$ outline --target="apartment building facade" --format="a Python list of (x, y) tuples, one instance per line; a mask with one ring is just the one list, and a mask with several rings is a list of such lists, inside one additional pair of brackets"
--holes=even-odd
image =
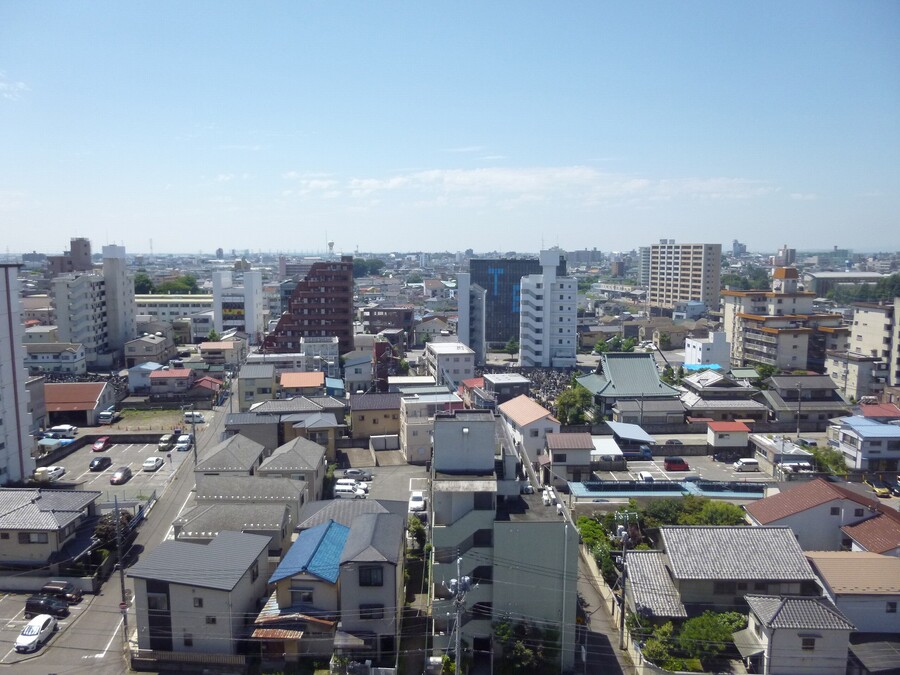
[(539, 258), (543, 273), (523, 276), (520, 282), (519, 367), (544, 367), (567, 368), (576, 366), (577, 338), (577, 281), (574, 277), (558, 276), (559, 254), (555, 251), (542, 251)]
[(731, 366), (771, 365), (783, 370), (806, 369), (824, 372), (827, 350), (847, 350), (849, 332), (840, 314), (817, 313), (813, 308), (814, 294), (800, 289), (798, 271), (794, 268), (775, 268), (770, 290), (722, 291), (723, 322), (727, 341), (731, 347)]
[(243, 285), (235, 285), (232, 271), (215, 271), (212, 276), (213, 294), (213, 310), (216, 331), (220, 333), (234, 329), (247, 334), (251, 345), (261, 342), (265, 328), (265, 312), (266, 306), (263, 294), (262, 274), (258, 271), (247, 270), (243, 275)]
[(20, 266), (13, 264), (0, 264), (0, 484), (22, 481), (33, 474), (36, 465), (32, 456), (33, 439), (30, 435), (31, 416), (28, 410), (29, 396), (26, 388), (27, 372), (24, 366), (25, 350), (23, 343), (24, 328), (22, 324), (18, 274)]
[(703, 302), (708, 310), (718, 309), (719, 303), (721, 256), (721, 244), (676, 244), (674, 240), (669, 239), (650, 246), (650, 267), (647, 299), (649, 307), (672, 311), (677, 303), (693, 301)]
[(454, 389), (464, 380), (474, 377), (475, 357), (474, 351), (461, 342), (430, 342), (426, 344), (425, 363), (427, 374), (433, 377), (437, 385), (447, 385)]
[(339, 352), (345, 353), (353, 350), (353, 256), (342, 256), (340, 260), (318, 261), (311, 264), (303, 278), (299, 280), (290, 297), (287, 311), (281, 316), (272, 332), (265, 337), (264, 347), (268, 352), (289, 352), (298, 351), (301, 337), (325, 337), (336, 336), (339, 341)]

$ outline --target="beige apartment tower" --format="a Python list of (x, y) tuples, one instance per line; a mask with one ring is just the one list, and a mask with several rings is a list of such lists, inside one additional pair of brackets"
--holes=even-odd
[(648, 294), (648, 307), (669, 310), (675, 309), (676, 303), (694, 301), (703, 302), (708, 310), (718, 310), (719, 304), (721, 258), (721, 244), (676, 244), (674, 240), (664, 239), (650, 247), (650, 260)]

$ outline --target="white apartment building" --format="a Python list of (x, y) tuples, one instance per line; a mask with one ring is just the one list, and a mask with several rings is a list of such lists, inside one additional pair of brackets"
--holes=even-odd
[(136, 305), (139, 314), (149, 316), (160, 321), (171, 322), (183, 318), (191, 318), (200, 313), (213, 311), (213, 296), (209, 294), (187, 295), (167, 295), (145, 294), (136, 296)]
[(24, 367), (25, 349), (23, 342), (24, 329), (21, 316), (22, 312), (19, 297), (19, 284), (17, 276), (20, 266), (13, 264), (0, 264), (0, 485), (23, 480), (32, 475), (36, 466), (31, 452), (33, 441), (30, 435), (31, 416), (28, 411), (29, 397), (26, 388), (27, 372)]
[(101, 272), (64, 274), (56, 277), (51, 282), (55, 324), (61, 341), (83, 345), (88, 368), (101, 369), (113, 367), (121, 362), (125, 343), (136, 336), (136, 315), (133, 277), (126, 272), (125, 249), (119, 246), (104, 246), (103, 251), (103, 267)]
[(708, 309), (717, 309), (719, 304), (721, 257), (721, 244), (677, 244), (671, 239), (664, 239), (650, 247), (650, 269), (648, 287), (648, 303), (650, 307), (672, 310), (678, 302), (696, 301), (703, 302)]
[[(505, 618), (515, 623), (527, 621), (543, 629), (558, 630), (561, 647), (560, 673), (573, 668), (578, 538), (577, 531), (568, 519), (560, 516), (555, 505), (544, 505), (539, 494), (520, 495), (517, 466), (520, 461), (514, 442), (494, 415), (488, 410), (467, 410), (437, 414), (434, 423), (434, 455), (429, 506), (433, 549), (431, 568), (431, 629), (435, 655), (453, 647), (456, 601), (463, 603), (462, 639), (477, 653), (492, 653), (493, 623)], [(470, 589), (460, 597), (453, 596), (451, 580), (467, 576), (473, 581)]]
[(520, 283), (519, 367), (544, 367), (567, 368), (576, 366), (577, 338), (577, 280), (573, 277), (556, 277), (560, 254), (556, 251), (541, 251), (540, 258), (543, 273), (523, 276)]
[(24, 362), (26, 369), (31, 373), (41, 372), (45, 373), (82, 374), (86, 373), (86, 359), (84, 345), (60, 342), (52, 343), (26, 343), (25, 348), (26, 352)]
[(454, 341), (445, 342), (430, 342), (426, 344), (425, 363), (427, 374), (433, 377), (437, 385), (447, 385), (454, 389), (458, 386), (461, 381), (474, 377), (475, 357), (475, 352), (463, 343)]
[(878, 357), (880, 363), (885, 366), (885, 383), (889, 386), (900, 386), (900, 298), (894, 298), (892, 302), (882, 304), (868, 303), (861, 303), (854, 305), (854, 314), (850, 332), (848, 352), (869, 357)]
[(773, 273), (772, 290), (722, 291), (723, 322), (727, 341), (731, 348), (731, 366), (770, 365), (784, 370), (811, 369), (822, 373), (825, 369), (825, 357), (828, 350), (847, 350), (849, 329), (844, 327), (841, 314), (819, 314), (813, 309), (814, 293), (800, 290), (798, 271), (794, 268), (776, 268)]
[(431, 436), (434, 426), (434, 417), (439, 412), (448, 412), (463, 408), (463, 402), (459, 395), (448, 391), (442, 394), (411, 394), (403, 395), (400, 400), (400, 449), (408, 463), (425, 464), (431, 457)]
[(710, 365), (717, 364), (725, 368), (730, 364), (730, 349), (725, 332), (714, 332), (709, 334), (709, 338), (685, 338), (685, 365)]
[(243, 275), (243, 286), (235, 286), (231, 271), (219, 271), (212, 274), (213, 296), (213, 308), (215, 319), (215, 328), (220, 334), (228, 330), (235, 329), (247, 333), (251, 344), (257, 344), (261, 342), (266, 329), (265, 318), (266, 305), (263, 293), (262, 274), (258, 271), (246, 271)]
[(486, 358), (487, 346), (485, 332), (486, 290), (477, 284), (471, 283), (471, 274), (467, 272), (462, 272), (457, 275), (457, 291), (458, 313), (457, 333), (461, 342), (465, 344), (474, 350), (477, 364), (484, 364)]

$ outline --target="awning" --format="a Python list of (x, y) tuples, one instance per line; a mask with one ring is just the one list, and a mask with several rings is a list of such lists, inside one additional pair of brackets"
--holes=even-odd
[(761, 654), (765, 651), (765, 645), (761, 643), (752, 629), (749, 628), (733, 633), (732, 636), (734, 643), (742, 657), (747, 658)]
[(338, 630), (335, 634), (334, 641), (334, 648), (337, 649), (349, 650), (358, 649), (367, 649), (367, 644), (363, 639), (345, 631)]

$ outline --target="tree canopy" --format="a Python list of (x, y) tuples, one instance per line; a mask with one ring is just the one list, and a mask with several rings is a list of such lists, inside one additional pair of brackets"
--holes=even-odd
[(379, 259), (374, 259), (354, 258), (353, 263), (353, 274), (354, 278), (377, 275), (381, 273), (381, 271), (385, 266), (385, 262)]
[(557, 412), (557, 416), (561, 424), (566, 425), (575, 425), (585, 423), (587, 414), (593, 402), (592, 394), (586, 389), (580, 385), (576, 384), (560, 393), (556, 401)]

